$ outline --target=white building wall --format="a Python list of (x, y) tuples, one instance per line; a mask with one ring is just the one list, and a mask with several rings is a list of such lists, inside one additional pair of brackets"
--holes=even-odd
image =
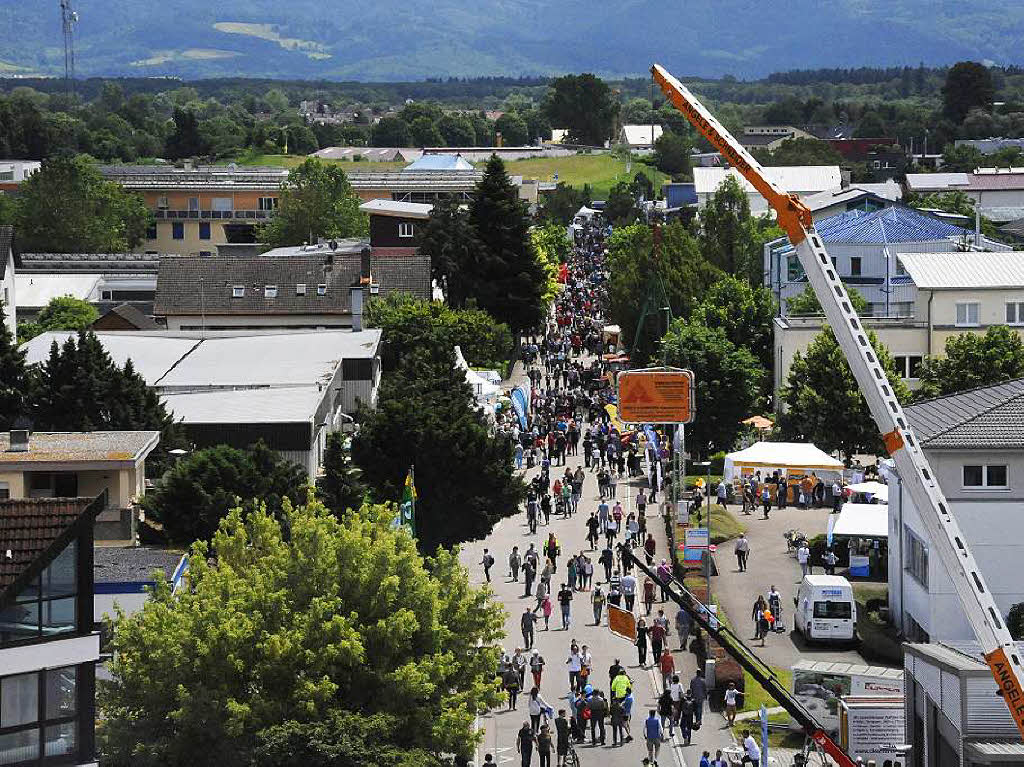
[(5, 253), (0, 253), (0, 259), (5, 259), (6, 265), (3, 279), (0, 283), (0, 302), (2, 302), (5, 315), (5, 323), (11, 334), (16, 336), (17, 319), (15, 287), (16, 283), (15, 274), (15, 267), (12, 251)]
[[(1024, 601), (1024, 581), (1019, 575), (1021, 544), (1024, 539), (1024, 453), (1003, 451), (947, 451), (931, 450), (926, 452), (933, 471), (946, 496), (992, 594), (1004, 616), (1013, 604)], [(948, 574), (918, 512), (897, 479), (890, 495), (889, 597), (891, 618), (905, 633), (910, 625), (906, 618), (911, 617), (929, 634), (931, 641), (974, 638)], [(1004, 490), (965, 489), (962, 485), (962, 467), (966, 464), (1004, 464), (1008, 466), (1009, 489)], [(906, 542), (903, 527), (908, 528), (928, 546), (928, 586), (924, 587), (905, 571)]]
[(345, 314), (332, 315), (318, 314), (276, 314), (226, 315), (208, 314), (204, 316), (196, 315), (166, 316), (167, 328), (171, 330), (185, 330), (189, 331), (242, 329), (255, 331), (266, 330), (280, 330), (292, 328), (331, 329), (346, 329), (351, 327), (351, 315)]

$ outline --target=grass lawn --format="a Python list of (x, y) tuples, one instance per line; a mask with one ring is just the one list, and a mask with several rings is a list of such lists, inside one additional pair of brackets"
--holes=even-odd
[[(580, 188), (585, 184), (590, 184), (596, 199), (604, 198), (615, 183), (622, 180), (631, 180), (637, 172), (642, 172), (650, 178), (657, 193), (668, 177), (648, 165), (634, 161), (628, 173), (626, 161), (608, 154), (578, 154), (564, 157), (548, 157), (524, 159), (507, 162), (506, 167), (510, 174), (545, 181), (554, 181), (554, 174), (558, 173), (558, 181)], [(477, 163), (481, 167), (486, 163)]]
[[(745, 526), (730, 512), (719, 506), (712, 506), (710, 522), (710, 535), (712, 544), (718, 545), (738, 537), (746, 530)], [(703, 509), (701, 524), (707, 527), (706, 505)], [(690, 515), (690, 525), (696, 525), (697, 521), (696, 515)]]
[[(805, 737), (802, 732), (778, 728), (770, 728), (768, 739), (770, 747), (800, 748), (804, 745)], [(743, 731), (748, 728), (757, 742), (761, 744), (761, 731), (760, 718), (755, 719), (737, 723), (731, 731), (737, 741), (742, 742), (743, 738)], [(780, 725), (789, 725), (790, 721), (789, 715), (785, 713), (769, 714), (769, 723)]]
[(887, 599), (888, 595), (888, 584), (884, 583), (856, 582), (852, 584), (855, 600), (858, 602), (865, 603), (870, 600), (875, 599)]
[[(779, 705), (749, 673), (744, 669), (744, 690), (742, 711), (757, 711), (762, 704), (769, 708)], [(785, 689), (790, 689), (792, 680), (792, 673), (790, 669), (773, 668), (774, 673)]]

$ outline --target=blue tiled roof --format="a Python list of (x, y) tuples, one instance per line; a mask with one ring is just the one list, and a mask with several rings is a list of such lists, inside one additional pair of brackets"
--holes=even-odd
[(874, 211), (852, 210), (818, 221), (816, 227), (818, 233), (826, 243), (846, 243), (875, 244), (938, 240), (964, 236), (967, 230), (910, 208), (901, 206), (895, 206)]

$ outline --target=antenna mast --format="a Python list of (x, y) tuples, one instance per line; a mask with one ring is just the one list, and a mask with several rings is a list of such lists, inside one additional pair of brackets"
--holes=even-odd
[(74, 88), (75, 69), (74, 54), (74, 26), (79, 20), (78, 14), (73, 9), (71, 0), (60, 0), (64, 46), (65, 82), (65, 93), (69, 100)]

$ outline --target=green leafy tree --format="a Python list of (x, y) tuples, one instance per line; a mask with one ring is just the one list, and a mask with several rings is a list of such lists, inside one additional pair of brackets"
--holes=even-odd
[(700, 451), (710, 444), (712, 452), (731, 449), (741, 426), (740, 421), (758, 410), (763, 377), (765, 372), (748, 348), (733, 345), (722, 328), (712, 328), (680, 319), (675, 321), (660, 343), (666, 365), (693, 370), (696, 382), (696, 413), (694, 422), (686, 426), (686, 439)]
[(565, 228), (555, 224), (550, 223), (540, 226), (536, 226), (531, 229), (531, 241), (538, 257), (544, 266), (547, 277), (543, 299), (546, 304), (552, 301), (556, 295), (558, 283), (558, 276), (561, 264), (567, 261), (572, 247)]
[(553, 191), (548, 193), (543, 199), (540, 206), (539, 217), (544, 220), (568, 226), (579, 209), (590, 202), (591, 196), (589, 186), (580, 189), (559, 182)]
[(525, 119), (517, 113), (509, 112), (504, 114), (495, 121), (495, 131), (501, 133), (503, 146), (522, 146), (530, 143), (529, 127)]
[(477, 185), (469, 211), (469, 219), (482, 246), (477, 258), (464, 265), (466, 284), (474, 287), (463, 294), (475, 296), (478, 305), (501, 322), (507, 323), (516, 335), (536, 326), (542, 321), (544, 310), (543, 296), (547, 285), (547, 275), (530, 239), (528, 216), (525, 203), (519, 199), (516, 187), (512, 184), (501, 159), (493, 155), (487, 164), (483, 178)]
[(956, 146), (950, 143), (943, 152), (943, 170), (947, 172), (961, 172), (968, 173), (972, 172), (986, 162), (986, 158), (978, 148), (968, 145)]
[(654, 144), (654, 164), (661, 171), (672, 176), (689, 176), (692, 172), (690, 154), (692, 146), (688, 138), (666, 130), (656, 140)]
[[(827, 452), (838, 450), (848, 458), (858, 453), (885, 455), (880, 435), (862, 394), (831, 328), (825, 328), (802, 353), (796, 352), (781, 397), (784, 409), (779, 425), (788, 438), (811, 442)], [(894, 394), (900, 402), (908, 402), (909, 394), (886, 347), (880, 343), (872, 331), (868, 331), (868, 337), (877, 358), (886, 374)]]
[(996, 325), (987, 329), (984, 334), (968, 333), (948, 337), (943, 355), (926, 359), (919, 370), (921, 385), (915, 393), (917, 400), (941, 396), (1024, 377), (1024, 342), (1016, 331), (1005, 325)]
[(435, 147), (443, 145), (444, 141), (443, 137), (437, 126), (436, 122), (425, 114), (416, 118), (410, 123), (409, 128), (411, 138), (415, 146), (424, 147)]
[(19, 246), (23, 252), (122, 252), (134, 249), (143, 239), (151, 217), (142, 197), (135, 193), (126, 191), (118, 184), (105, 181), (87, 158), (62, 156), (44, 160), (41, 168), (20, 185), (13, 212), (12, 221), (18, 234)]
[(443, 289), (447, 300), (453, 307), (462, 308), (475, 294), (477, 273), (471, 268), (483, 247), (468, 214), (456, 198), (446, 197), (435, 203), (425, 224), (419, 228), (417, 244), (419, 251), (430, 256), (432, 276)]
[[(825, 314), (812, 287), (808, 283), (801, 293), (786, 301), (786, 308), (785, 312), (787, 316), (819, 316)], [(846, 286), (851, 305), (858, 315), (866, 314), (870, 305), (866, 298), (855, 288)]]
[(641, 364), (650, 359), (657, 349), (657, 342), (667, 329), (661, 307), (656, 305), (640, 327), (640, 316), (651, 287), (659, 278), (664, 288), (673, 317), (689, 316), (703, 295), (723, 274), (701, 255), (697, 241), (682, 223), (676, 222), (662, 228), (660, 245), (655, 256), (652, 228), (638, 224), (616, 229), (606, 242), (607, 246), (609, 316), (622, 327), (623, 334), (634, 351), (634, 362)]
[(634, 191), (626, 181), (619, 181), (612, 187), (606, 200), (603, 215), (616, 226), (620, 227), (635, 223), (639, 215), (639, 209)]
[(448, 355), (455, 346), (459, 346), (469, 364), (478, 367), (501, 369), (508, 364), (514, 353), (513, 337), (507, 325), (497, 322), (485, 311), (475, 308), (456, 309), (442, 302), (417, 299), (405, 294), (392, 294), (369, 303), (366, 318), (367, 326), (383, 329), (382, 367), (387, 374), (399, 369), (403, 360), (419, 349), (430, 349), (440, 356)]
[(1016, 603), (1010, 607), (1006, 619), (1006, 625), (1012, 636), (1017, 641), (1024, 639), (1024, 603)]
[(359, 411), (360, 428), (353, 442), (352, 455), (377, 500), (399, 500), (408, 469), (414, 465), (417, 493), (416, 528), (420, 549), (425, 551), (487, 536), (499, 520), (516, 513), (526, 489), (513, 470), (511, 438), (492, 434), (477, 406), (463, 372), (455, 367), (452, 349), (429, 348), (418, 349), (402, 357), (401, 366), (383, 380), (376, 408)]
[(95, 307), (88, 302), (71, 296), (65, 296), (52, 298), (38, 315), (37, 321), (43, 331), (58, 330), (82, 330), (88, 327), (98, 318), (99, 314)]
[(220, 445), (195, 451), (179, 460), (159, 482), (154, 490), (144, 495), (143, 506), (147, 515), (159, 522), (170, 541), (186, 545), (198, 540), (210, 540), (229, 511), (239, 505), (248, 510), (262, 506), (279, 515), (282, 511), (284, 499), (303, 500), (307, 476), (302, 468), (284, 459), (260, 441), (246, 450)]
[(172, 159), (189, 158), (204, 154), (207, 148), (200, 131), (199, 120), (195, 112), (190, 109), (180, 108), (175, 108), (173, 115), (173, 130), (167, 138), (165, 151), (167, 156)]
[(578, 75), (567, 75), (554, 79), (550, 84), (543, 106), (552, 126), (567, 129), (569, 143), (601, 146), (612, 137), (613, 126), (619, 105), (607, 83), (592, 74), (586, 73)]
[(465, 115), (445, 114), (438, 122), (437, 126), (444, 140), (445, 145), (451, 147), (467, 147), (474, 146), (476, 141), (476, 134), (472, 123)]
[(763, 285), (763, 263), (762, 246), (768, 237), (783, 235), (780, 229), (766, 230), (761, 222), (751, 217), (748, 197), (736, 179), (730, 175), (718, 188), (701, 211), (701, 251), (707, 260), (723, 271), (746, 279), (754, 286)]
[(776, 308), (775, 300), (770, 290), (762, 286), (754, 289), (744, 280), (731, 276), (726, 276), (713, 284), (706, 292), (690, 316), (690, 323), (723, 330), (731, 343), (735, 346), (749, 349), (766, 373), (761, 379), (766, 386), (770, 386), (772, 376), (766, 374), (774, 368), (774, 360), (772, 324)]
[(0, 431), (10, 431), (19, 417), (26, 413), (26, 401), (29, 385), (29, 379), (25, 364), (25, 351), (19, 349), (17, 341), (7, 328), (3, 302), (0, 300)]
[(776, 149), (770, 151), (764, 150), (755, 151), (755, 156), (764, 166), (828, 165), (838, 165), (844, 162), (842, 156), (827, 143), (818, 139), (802, 137), (784, 140)]
[(338, 164), (326, 164), (317, 158), (307, 158), (304, 162), (292, 169), (282, 187), (277, 210), (272, 219), (260, 229), (259, 240), (271, 248), (317, 241), (319, 237), (332, 238), (356, 237), (368, 232), (368, 218), (359, 208), (362, 202), (351, 186), (343, 169)]
[(405, 147), (413, 144), (409, 124), (397, 117), (385, 117), (372, 127), (370, 135), (371, 145), (377, 147)]
[(360, 508), (366, 499), (368, 490), (361, 478), (361, 472), (351, 459), (350, 451), (346, 445), (348, 439), (344, 433), (335, 431), (328, 434), (323, 462), (324, 474), (316, 479), (317, 497), (335, 514), (341, 518), (351, 510)]
[(339, 520), (316, 501), (297, 508), (286, 502), (279, 516), (257, 507), (248, 513), (236, 508), (226, 517), (211, 543), (197, 542), (191, 549), (189, 587), (174, 595), (161, 579), (143, 610), (130, 617), (119, 615), (113, 631), (111, 681), (101, 685), (99, 700), (105, 723), (99, 733), (104, 763), (117, 767), (154, 767), (170, 764), (222, 767), (226, 765), (398, 765), (420, 767), (452, 757), (469, 758), (480, 736), (474, 728), (475, 715), (498, 703), (494, 673), (505, 614), (484, 589), (473, 589), (456, 553), (442, 550), (424, 560), (406, 531), (391, 528), (394, 506), (367, 506)]
[(995, 93), (995, 87), (991, 70), (981, 63), (970, 61), (963, 61), (955, 64), (948, 71), (942, 90), (944, 115), (957, 124), (962, 122), (972, 108), (980, 108), (990, 112)]

